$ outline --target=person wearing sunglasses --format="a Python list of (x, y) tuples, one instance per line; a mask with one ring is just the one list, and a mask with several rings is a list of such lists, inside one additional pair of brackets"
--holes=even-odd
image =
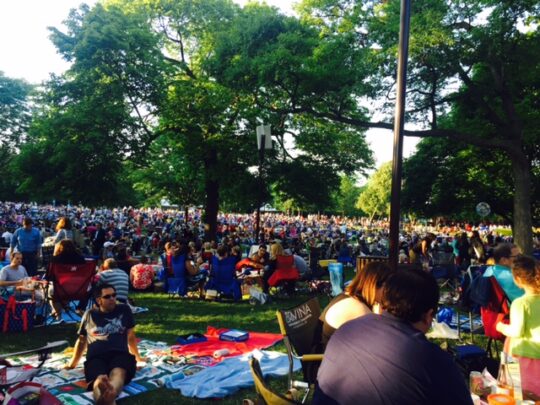
[(88, 390), (92, 391), (96, 402), (104, 405), (113, 404), (125, 385), (129, 383), (136, 373), (136, 364), (145, 360), (139, 355), (134, 329), (135, 325), (131, 309), (125, 304), (117, 303), (116, 289), (111, 284), (101, 284), (95, 287), (94, 296), (97, 306), (87, 310), (83, 316), (78, 332), (79, 337), (75, 345), (74, 351), (71, 361), (64, 368), (71, 369), (76, 367), (84, 352), (87, 348), (86, 359), (84, 366), (85, 378), (88, 384)]

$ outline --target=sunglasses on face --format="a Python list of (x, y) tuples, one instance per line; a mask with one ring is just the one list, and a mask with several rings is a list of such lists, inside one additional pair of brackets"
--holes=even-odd
[(101, 296), (101, 298), (106, 299), (116, 298), (117, 294), (115, 293), (111, 294)]

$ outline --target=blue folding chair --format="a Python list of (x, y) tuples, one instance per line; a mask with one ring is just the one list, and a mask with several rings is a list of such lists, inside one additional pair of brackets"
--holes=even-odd
[(217, 290), (219, 294), (232, 296), (235, 301), (239, 301), (242, 297), (240, 285), (241, 285), (241, 281), (236, 278), (236, 272), (235, 267), (236, 261), (234, 257), (227, 257), (220, 260), (218, 257), (214, 256), (212, 260), (212, 268), (210, 278), (205, 287), (206, 290)]

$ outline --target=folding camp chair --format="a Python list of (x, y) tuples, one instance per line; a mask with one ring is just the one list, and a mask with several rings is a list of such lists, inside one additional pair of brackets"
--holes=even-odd
[(27, 365), (13, 368), (16, 372), (7, 374), (13, 374), (12, 378), (7, 377), (5, 384), (0, 382), (0, 394), (6, 389), (13, 386), (18, 383), (25, 381), (31, 381), (39, 372), (45, 361), (49, 358), (51, 353), (55, 350), (68, 345), (67, 341), (63, 340), (50, 343), (48, 343), (44, 346), (37, 348), (14, 353), (4, 354), (0, 354), (0, 364), (5, 363), (9, 367), (13, 367), (9, 364), (8, 359), (29, 354), (37, 353), (39, 364), (35, 367), (28, 367)]
[[(89, 299), (91, 283), (96, 271), (96, 261), (89, 260), (82, 264), (65, 264), (51, 263), (47, 273), (47, 278), (49, 285), (53, 284), (53, 290), (52, 294), (47, 293), (46, 296), (54, 302), (67, 303), (74, 301), (85, 301)], [(64, 306), (69, 314), (69, 305), (64, 305)]]
[(218, 294), (220, 294), (232, 296), (235, 301), (241, 300), (242, 296), (240, 285), (241, 281), (236, 278), (236, 272), (235, 265), (237, 260), (233, 257), (228, 257), (221, 260), (214, 256), (212, 259), (212, 268), (210, 278), (205, 287), (206, 290), (217, 290)]
[[(289, 366), (288, 383), (289, 389), (303, 389), (305, 392), (302, 402), (304, 402), (316, 380), (317, 370), (324, 355), (317, 353), (320, 340), (321, 329), (322, 325), (319, 319), (321, 312), (320, 306), (317, 297), (314, 297), (309, 300), (293, 308), (278, 310), (277, 315), (281, 333), (283, 336), (289, 360)], [(300, 359), (302, 366), (304, 381), (293, 381), (293, 361), (295, 357)]]
[(258, 394), (259, 398), (258, 404), (269, 405), (299, 405), (302, 403), (292, 399), (290, 399), (271, 390), (271, 388), (266, 384), (259, 362), (256, 358), (252, 357), (249, 360), (250, 369), (254, 380), (256, 390)]
[(499, 353), (497, 342), (504, 342), (505, 336), (496, 330), (496, 326), (498, 322), (508, 323), (510, 311), (510, 302), (504, 291), (494, 276), (486, 278), (489, 280), (491, 289), (488, 303), (480, 308), (481, 315), (485, 336), (488, 337), (488, 341), (486, 350), (490, 356), (492, 353), (492, 345), (494, 346), (495, 354)]
[(284, 284), (289, 287), (285, 289), (290, 291), (292, 294), (294, 291), (294, 283), (300, 279), (300, 274), (295, 266), (294, 257), (293, 255), (278, 255), (276, 258), (276, 266), (275, 270), (272, 274), (268, 280), (269, 286), (274, 287)]
[[(461, 339), (461, 331), (468, 329), (471, 337), (471, 343), (474, 343), (474, 334), (483, 331), (483, 326), (474, 326), (478, 324), (477, 320), (481, 321), (480, 314), (480, 308), (482, 304), (486, 304), (488, 302), (477, 302), (476, 291), (473, 295), (472, 289), (478, 285), (478, 278), (483, 277), (483, 275), (488, 266), (484, 265), (474, 265), (469, 267), (463, 275), (461, 283), (458, 289), (458, 299), (455, 307), (457, 315), (457, 325), (458, 335)], [(462, 319), (461, 314), (465, 314), (464, 319)], [(479, 301), (483, 301), (480, 297)]]

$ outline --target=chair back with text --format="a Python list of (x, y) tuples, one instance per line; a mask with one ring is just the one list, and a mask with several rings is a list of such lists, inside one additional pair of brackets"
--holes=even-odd
[(280, 331), (284, 338), (284, 342), (288, 353), (290, 365), (290, 372), (289, 377), (292, 382), (292, 367), (294, 355), (301, 358), (304, 377), (307, 383), (311, 384), (315, 382), (318, 366), (314, 366), (317, 361), (308, 357), (311, 355), (318, 354), (321, 332), (321, 323), (319, 320), (321, 313), (321, 309), (317, 297), (314, 297), (309, 300), (299, 305), (289, 309), (281, 309), (277, 311), (277, 316), (280, 328)]
[(47, 279), (54, 284), (53, 301), (62, 302), (77, 300), (83, 300), (87, 298), (89, 293), (89, 288), (96, 271), (96, 261), (88, 261), (83, 264), (64, 264), (50, 263)]

